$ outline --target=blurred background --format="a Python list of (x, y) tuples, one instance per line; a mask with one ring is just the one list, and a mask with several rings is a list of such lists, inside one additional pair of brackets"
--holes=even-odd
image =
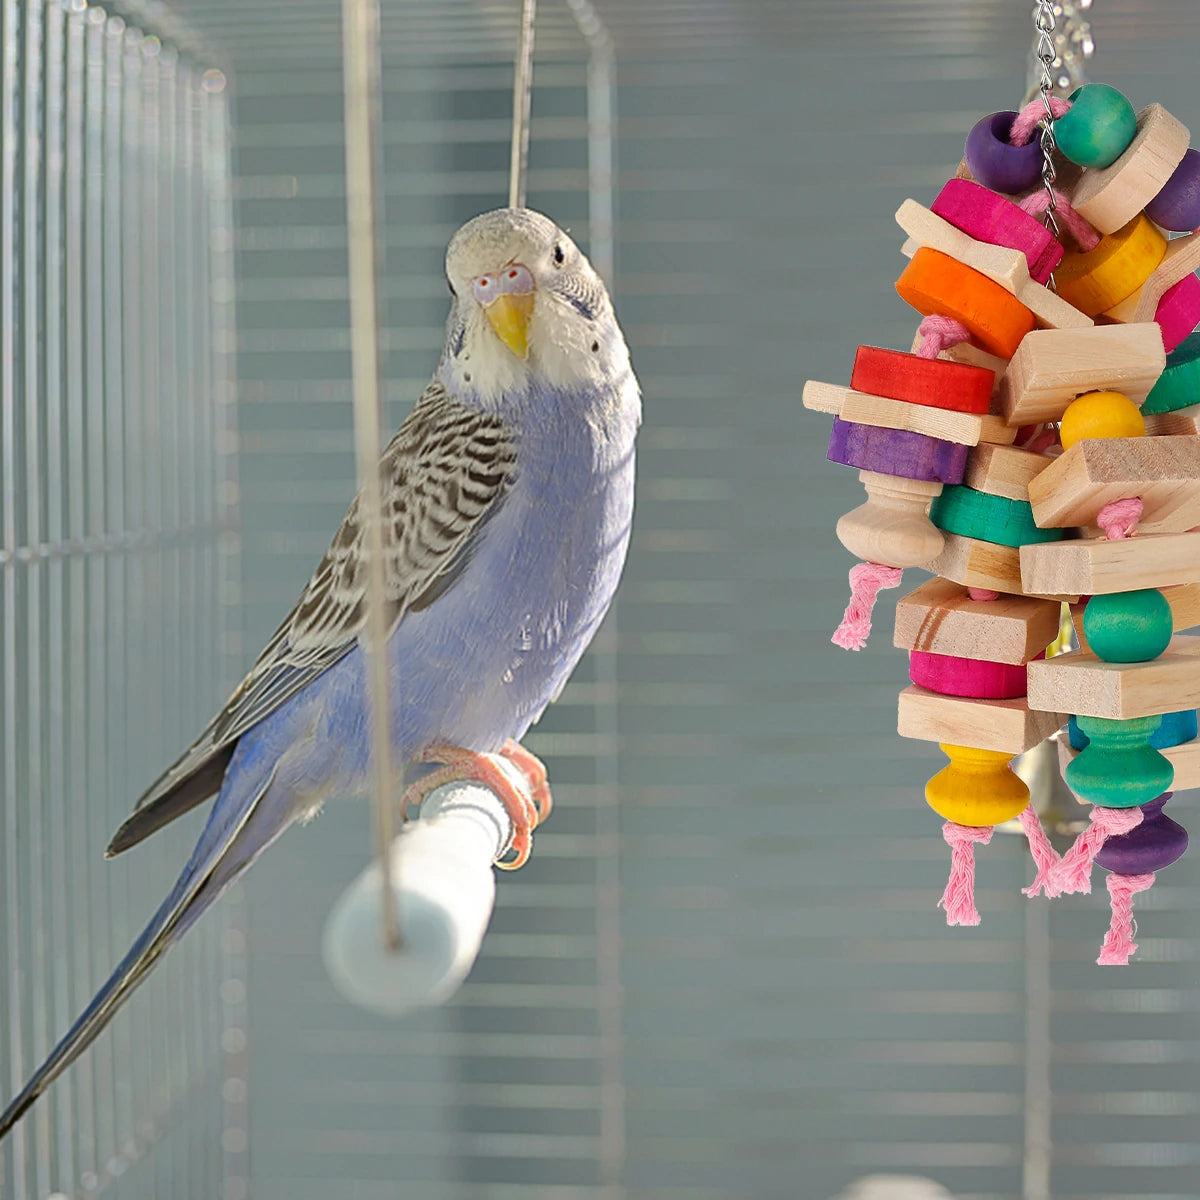
[[(927, 203), (953, 171), (971, 123), (1024, 97), (1031, 33), (1027, 0), (540, 0), (528, 198), (589, 246), (589, 29), (593, 113), (612, 70), (615, 300), (645, 395), (636, 527), (625, 581), (613, 614), (564, 695), (527, 740), (549, 764), (557, 806), (526, 869), (501, 878), (497, 910), (473, 976), (444, 1009), (390, 1022), (341, 1000), (320, 963), (320, 931), (333, 900), (368, 861), (369, 811), (349, 800), (287, 835), (151, 979), (96, 1046), (0, 1150), (3, 1196), (293, 1200), (792, 1200), (1196, 1200), (1200, 1195), (1200, 867), (1185, 857), (1140, 901), (1139, 957), (1123, 972), (1093, 966), (1107, 918), (1102, 894), (1031, 904), (1025, 841), (1000, 835), (979, 856), (980, 929), (947, 929), (937, 908), (948, 855), (921, 789), (943, 757), (893, 732), (907, 664), (889, 637), (894, 592), (882, 595), (872, 646), (857, 656), (831, 646), (851, 564), (832, 528), (863, 496), (855, 472), (824, 461), (828, 421), (799, 407), (805, 378), (846, 382), (859, 342), (908, 349), (917, 318), (894, 294), (902, 237), (891, 216), (907, 195)], [(136, 795), (217, 707), (299, 594), (353, 493), (339, 8), (335, 0), (197, 0), (87, 7), (82, 0), (0, 0), (4, 79), (0, 641), (0, 1079), (10, 1095), (114, 964), (186, 858), (201, 813), (109, 865), (99, 856)], [(383, 0), (387, 406), (397, 425), (436, 365), (447, 307), (441, 255), (458, 223), (505, 200), (517, 0)], [(1200, 9), (1190, 0), (1095, 0), (1092, 77), (1197, 124)]]

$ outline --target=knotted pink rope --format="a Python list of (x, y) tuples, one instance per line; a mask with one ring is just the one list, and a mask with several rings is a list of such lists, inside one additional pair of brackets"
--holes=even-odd
[[(1045, 102), (1040, 98), (1026, 105), (1016, 116), (1010, 129), (1009, 142), (1015, 146), (1023, 146), (1030, 142), (1041, 121), (1045, 118), (1046, 112)], [(1051, 114), (1054, 120), (1060, 119), (1072, 107), (1071, 102), (1052, 95), (1049, 99)]]
[(1083, 831), (1050, 874), (1048, 892), (1055, 895), (1082, 893), (1090, 895), (1093, 860), (1108, 838), (1128, 833), (1142, 823), (1143, 813), (1139, 805), (1128, 808), (1113, 808), (1093, 805), (1090, 826)]
[(1031, 803), (1021, 812), (1019, 819), (1027, 838), (1030, 851), (1035, 863), (1036, 871), (1034, 880), (1030, 886), (1023, 889), (1023, 894), (1029, 897), (1037, 897), (1043, 890), (1048, 899), (1059, 895), (1052, 883), (1052, 876), (1062, 859), (1051, 844), (1043, 828), (1040, 820)]
[(998, 599), (1000, 594), (998, 591), (983, 588), (973, 587), (967, 587), (968, 595), (971, 600), (979, 602), (990, 602)]
[(845, 649), (858, 651), (865, 647), (871, 630), (871, 619), (878, 592), (882, 589), (896, 587), (901, 583), (902, 569), (871, 563), (859, 563), (849, 571), (851, 597), (840, 624), (831, 637), (833, 643)]
[[(1100, 235), (1073, 207), (1062, 193), (1054, 189), (1055, 213), (1081, 250), (1086, 252), (1094, 249), (1100, 240)], [(1037, 216), (1049, 207), (1049, 194), (1043, 189), (1029, 195), (1019, 202), (1019, 207), (1031, 216)]]
[(1114, 501), (1104, 506), (1097, 515), (1097, 524), (1102, 530), (1108, 540), (1122, 540), (1135, 534), (1143, 511), (1143, 502), (1137, 497)]
[(1122, 875), (1113, 873), (1108, 876), (1107, 885), (1111, 900), (1111, 924), (1103, 943), (1101, 953), (1096, 961), (1098, 965), (1127, 965), (1130, 957), (1139, 948), (1132, 939), (1136, 930), (1132, 913), (1133, 895), (1148, 890), (1155, 881), (1155, 873), (1136, 875)]
[(1036, 431), (1022, 444), (1021, 448), (1040, 455), (1059, 440), (1059, 433), (1055, 427), (1035, 426)]
[(946, 821), (942, 827), (943, 838), (951, 849), (951, 868), (949, 880), (938, 906), (946, 911), (946, 925), (978, 926), (982, 920), (975, 906), (974, 893), (975, 864), (974, 844), (987, 845), (993, 836), (993, 828), (964, 826), (952, 821)]
[(962, 323), (950, 317), (935, 314), (924, 317), (918, 328), (918, 334), (924, 339), (916, 352), (918, 356), (929, 359), (936, 359), (941, 352), (951, 347), (969, 341), (971, 334)]

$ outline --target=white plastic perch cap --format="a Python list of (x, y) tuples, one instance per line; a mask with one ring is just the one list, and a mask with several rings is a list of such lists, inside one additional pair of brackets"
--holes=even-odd
[[(322, 958), (332, 981), (345, 998), (373, 1012), (390, 1017), (442, 1003), (458, 988), (474, 963), (493, 908), (495, 891), (493, 864), (504, 852), (512, 835), (511, 820), (503, 804), (490, 789), (472, 781), (446, 784), (432, 792), (422, 805), (420, 819), (409, 823), (391, 846), (403, 948), (395, 954), (384, 947), (381, 923), (381, 883), (378, 863), (368, 868), (349, 886), (335, 904), (325, 925)], [(519, 783), (528, 786), (510, 763), (497, 760)]]

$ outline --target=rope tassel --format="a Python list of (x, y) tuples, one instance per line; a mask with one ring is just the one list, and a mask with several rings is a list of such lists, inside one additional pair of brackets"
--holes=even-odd
[(1052, 846), (1032, 803), (1021, 812), (1019, 819), (1028, 841), (1030, 851), (1036, 866), (1036, 873), (1032, 884), (1023, 890), (1023, 894), (1031, 898), (1043, 893), (1049, 898), (1054, 898), (1059, 894), (1051, 880), (1062, 859)]
[(871, 563), (859, 563), (849, 571), (851, 598), (840, 624), (831, 637), (833, 643), (845, 649), (858, 651), (864, 648), (871, 632), (873, 611), (878, 593), (881, 589), (898, 587), (902, 578), (902, 569)]
[(1138, 947), (1132, 939), (1137, 928), (1132, 913), (1134, 895), (1149, 890), (1155, 881), (1155, 874), (1123, 875), (1114, 873), (1108, 876), (1107, 885), (1111, 901), (1111, 923), (1100, 954), (1096, 961), (1098, 965), (1128, 965), (1129, 959)]
[(1127, 833), (1142, 823), (1143, 813), (1141, 807), (1123, 808), (1111, 808), (1097, 805), (1092, 808), (1090, 827), (1081, 832), (1073, 845), (1050, 872), (1048, 894), (1056, 895), (1082, 893), (1091, 894), (1091, 874), (1094, 858), (1108, 838)]
[(974, 898), (975, 863), (974, 844), (987, 845), (993, 836), (993, 828), (966, 826), (947, 820), (942, 827), (943, 838), (951, 848), (951, 871), (947, 885), (938, 906), (946, 911), (946, 925), (977, 926), (982, 922)]

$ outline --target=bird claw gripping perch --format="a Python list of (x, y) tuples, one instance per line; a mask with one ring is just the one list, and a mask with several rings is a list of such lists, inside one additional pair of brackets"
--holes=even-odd
[(491, 789), (505, 806), (513, 825), (513, 833), (510, 847), (516, 858), (496, 864), (502, 869), (515, 870), (527, 863), (532, 847), (532, 832), (550, 813), (552, 805), (546, 769), (539, 759), (510, 738), (498, 754), (516, 767), (527, 781), (527, 790), (517, 786), (507, 771), (496, 762), (497, 755), (480, 753), (445, 744), (437, 744), (426, 749), (418, 761), (443, 764), (440, 768), (410, 785), (400, 799), (401, 818), (406, 821), (409, 808), (420, 804), (428, 794), (438, 787), (451, 782), (475, 781)]

